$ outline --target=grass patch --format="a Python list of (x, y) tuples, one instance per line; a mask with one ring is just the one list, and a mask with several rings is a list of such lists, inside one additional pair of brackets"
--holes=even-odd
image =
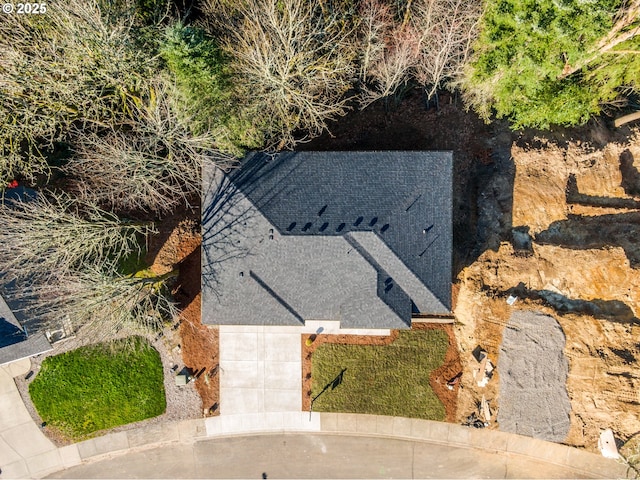
[(98, 345), (85, 347), (44, 359), (39, 373), (29, 387), (30, 397), (43, 420), (74, 440), (85, 438), (94, 432), (142, 420), (162, 414), (166, 407), (162, 366), (159, 353), (142, 337), (132, 337)]
[(312, 399), (316, 396), (344, 370), (341, 384), (329, 387), (313, 404), (314, 411), (357, 413), (410, 417), (441, 421), (445, 419), (445, 408), (430, 387), (429, 376), (432, 371), (442, 365), (448, 345), (448, 335), (442, 330), (427, 330), (423, 331), (400, 331), (397, 340), (388, 346), (323, 344), (312, 354)]

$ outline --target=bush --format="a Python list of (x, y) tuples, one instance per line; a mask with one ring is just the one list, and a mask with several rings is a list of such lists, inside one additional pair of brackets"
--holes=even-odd
[(159, 353), (142, 337), (132, 337), (127, 339), (82, 348), (44, 359), (40, 371), (29, 387), (29, 392), (39, 414), (48, 425), (54, 427), (75, 441), (85, 438), (94, 432), (142, 420), (162, 414), (166, 407), (163, 380), (163, 371)]

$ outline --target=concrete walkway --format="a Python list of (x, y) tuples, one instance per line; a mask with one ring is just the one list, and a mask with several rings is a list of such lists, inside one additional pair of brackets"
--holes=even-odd
[(79, 463), (80, 458), (75, 450), (68, 448), (58, 448), (48, 439), (34, 422), (24, 405), (13, 378), (28, 373), (31, 363), (28, 358), (0, 367), (0, 467), (2, 471), (0, 478), (37, 478), (65, 467)]

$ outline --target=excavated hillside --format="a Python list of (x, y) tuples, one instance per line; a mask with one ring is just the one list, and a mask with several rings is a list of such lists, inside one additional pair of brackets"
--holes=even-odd
[[(497, 226), (487, 238), (488, 249), (459, 273), (457, 281), (459, 289), (456, 308), (457, 334), (464, 371), (459, 401), (458, 420), (463, 422), (485, 396), (493, 413), (489, 428), (514, 429), (495, 422), (510, 412), (509, 425), (535, 426), (541, 417), (559, 415), (557, 405), (544, 403), (553, 380), (534, 380), (535, 375), (551, 364), (567, 365), (566, 390), (571, 406), (567, 431), (555, 440), (596, 452), (600, 431), (610, 427), (618, 439), (624, 441), (640, 431), (640, 324), (640, 133), (632, 130), (614, 132), (597, 123), (579, 134), (563, 132), (541, 138), (533, 134), (513, 135), (509, 153), (496, 161), (496, 174), (478, 195), (478, 213), (493, 218)], [(512, 320), (515, 311), (541, 312), (540, 318), (554, 317), (546, 324), (559, 324), (564, 336), (564, 354), (545, 349), (539, 331), (535, 335), (525, 332), (527, 341), (536, 348), (516, 350), (505, 341), (523, 329)], [(480, 364), (471, 352), (479, 346), (486, 351), (490, 362), (497, 367), (485, 387), (479, 387), (474, 375)], [(515, 396), (513, 390), (531, 387), (537, 398)], [(562, 397), (565, 384), (559, 384), (557, 394)], [(531, 405), (513, 405), (527, 398)]]

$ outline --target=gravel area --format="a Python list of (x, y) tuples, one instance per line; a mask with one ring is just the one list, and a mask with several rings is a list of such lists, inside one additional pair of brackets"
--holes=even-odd
[[(175, 348), (179, 343), (179, 337), (176, 331), (166, 327), (161, 336), (146, 335), (153, 346), (160, 354), (164, 372), (164, 383), (167, 407), (165, 413), (156, 417), (104, 431), (96, 432), (95, 436), (167, 422), (198, 418), (202, 418), (201, 401), (193, 382), (183, 386), (177, 386), (174, 379), (176, 372), (181, 371), (184, 365), (180, 351)], [(53, 351), (47, 353), (31, 359), (31, 371), (35, 372), (28, 380), (26, 375), (15, 378), (18, 389), (27, 409), (37, 424), (42, 424), (42, 420), (31, 401), (28, 391), (28, 386), (35, 377), (44, 358), (77, 348), (78, 344), (72, 339), (55, 343)], [(59, 447), (73, 442), (61, 437), (45, 426), (42, 431)], [(132, 332), (122, 332), (118, 337), (128, 336)]]
[(500, 408), (497, 416), (500, 430), (556, 442), (563, 442), (569, 432), (571, 407), (566, 388), (568, 369), (568, 362), (564, 355), (565, 336), (558, 322), (552, 317), (537, 312), (525, 311), (516, 311), (512, 315), (504, 332), (498, 363), (498, 370), (500, 378)]

